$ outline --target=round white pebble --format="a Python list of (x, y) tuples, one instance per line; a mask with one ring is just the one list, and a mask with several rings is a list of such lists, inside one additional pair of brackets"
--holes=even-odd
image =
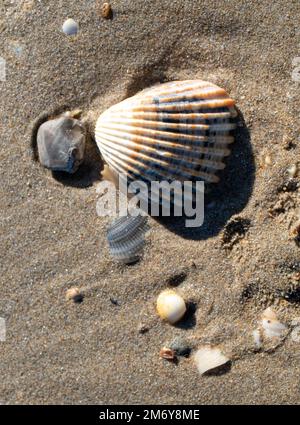
[(75, 35), (77, 34), (79, 30), (79, 26), (77, 22), (70, 18), (64, 22), (64, 23), (62, 27), (63, 32), (67, 35)]

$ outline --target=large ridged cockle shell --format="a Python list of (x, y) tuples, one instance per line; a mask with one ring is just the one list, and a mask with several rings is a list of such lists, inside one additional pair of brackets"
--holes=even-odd
[(126, 174), (129, 181), (140, 180), (147, 182), (156, 181), (189, 181), (200, 180), (208, 182), (218, 182), (217, 172), (225, 167), (224, 159), (230, 152), (228, 145), (234, 141), (233, 137), (230, 133), (235, 127), (234, 119), (237, 114), (233, 101), (223, 89), (211, 83), (199, 80), (168, 82), (145, 90), (105, 111), (99, 118), (96, 125), (96, 141), (104, 159), (113, 170), (120, 174)]

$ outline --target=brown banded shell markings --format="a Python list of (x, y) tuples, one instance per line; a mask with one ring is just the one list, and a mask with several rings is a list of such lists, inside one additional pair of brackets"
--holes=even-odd
[(233, 101), (224, 90), (214, 84), (199, 80), (188, 80), (171, 82), (155, 86), (127, 99), (105, 111), (99, 118), (96, 125), (96, 141), (104, 159), (112, 170), (120, 174), (126, 174), (129, 181), (140, 180), (148, 183), (152, 181), (195, 180), (203, 180), (207, 182), (217, 182), (220, 178), (215, 174), (226, 166), (222, 159), (231, 153), (227, 146), (234, 141), (231, 131), (236, 127), (234, 120), (237, 114)]

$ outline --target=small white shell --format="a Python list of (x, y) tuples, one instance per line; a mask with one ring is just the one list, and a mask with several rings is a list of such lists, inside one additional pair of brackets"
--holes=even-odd
[(279, 321), (278, 320), (275, 312), (269, 307), (263, 313), (261, 323), (263, 329), (264, 335), (267, 338), (280, 338), (284, 335), (287, 330), (287, 327)]
[(159, 296), (157, 300), (157, 312), (162, 319), (167, 321), (172, 324), (174, 324), (180, 320), (183, 317), (187, 310), (185, 302), (183, 298), (173, 290), (164, 290)]
[(63, 32), (67, 35), (75, 35), (78, 33), (79, 27), (78, 23), (74, 20), (70, 18), (64, 22), (64, 23), (62, 27)]
[(237, 114), (234, 106), (234, 102), (223, 89), (209, 82), (198, 80), (176, 81), (155, 86), (140, 93), (110, 108), (99, 117), (95, 128), (96, 141), (103, 157), (109, 166), (117, 173), (126, 174), (130, 181), (141, 180), (147, 183), (154, 181), (185, 181), (201, 180), (209, 182), (217, 182), (220, 178), (215, 174), (226, 166), (223, 160), (230, 152), (228, 145), (234, 141), (230, 133), (236, 126), (233, 120)]
[(194, 361), (201, 375), (209, 371), (217, 368), (227, 363), (231, 360), (223, 354), (219, 348), (213, 348), (210, 346), (204, 346), (197, 350), (194, 356)]

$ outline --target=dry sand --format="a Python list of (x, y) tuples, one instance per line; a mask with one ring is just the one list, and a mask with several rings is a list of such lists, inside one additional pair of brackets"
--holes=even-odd
[[(263, 310), (270, 304), (278, 313), (281, 320), (288, 324), (299, 315), (299, 297), (300, 249), (289, 236), (289, 228), (299, 213), (299, 190), (295, 184), (286, 191), (283, 186), (288, 180), (286, 169), (299, 160), (299, 130), (300, 84), (292, 80), (292, 59), (300, 56), (299, 1), (274, 0), (249, 1), (113, 0), (113, 20), (102, 20), (97, 13), (95, 0), (13, 1), (0, 0), (0, 55), (7, 60), (7, 81), (0, 83), (1, 175), (0, 179), (1, 231), (1, 295), (0, 316), (6, 318), (7, 338), (0, 345), (0, 402), (4, 404), (144, 403), (235, 404), (300, 403), (299, 344), (290, 336), (277, 347), (255, 353), (251, 334)], [(93, 152), (78, 176), (68, 179), (53, 176), (32, 160), (30, 145), (32, 123), (42, 114), (65, 106), (99, 113), (112, 104), (154, 83), (172, 80), (195, 78), (208, 79), (227, 89), (243, 115), (234, 148), (203, 227), (193, 233), (185, 231), (180, 223), (151, 221), (151, 230), (144, 260), (132, 267), (116, 265), (108, 255), (105, 234), (109, 220), (97, 217), (96, 207), (100, 160)], [(217, 344), (233, 359), (231, 369), (222, 375), (200, 377), (191, 359), (182, 359), (177, 366), (159, 359), (160, 348), (176, 336), (186, 336), (197, 348), (202, 342)], [(196, 305), (196, 313), (180, 326), (172, 327), (160, 321), (154, 311), (155, 297), (179, 274), (178, 290)], [(80, 35), (70, 39), (60, 31), (66, 17), (71, 17), (80, 23)], [(82, 304), (66, 303), (65, 290), (75, 286), (86, 292)], [(149, 333), (139, 334), (141, 323), (149, 327)], [(285, 149), (287, 136), (291, 138), (291, 148)], [(226, 225), (237, 215), (237, 225)], [(119, 300), (119, 307), (111, 303), (110, 297)]]

